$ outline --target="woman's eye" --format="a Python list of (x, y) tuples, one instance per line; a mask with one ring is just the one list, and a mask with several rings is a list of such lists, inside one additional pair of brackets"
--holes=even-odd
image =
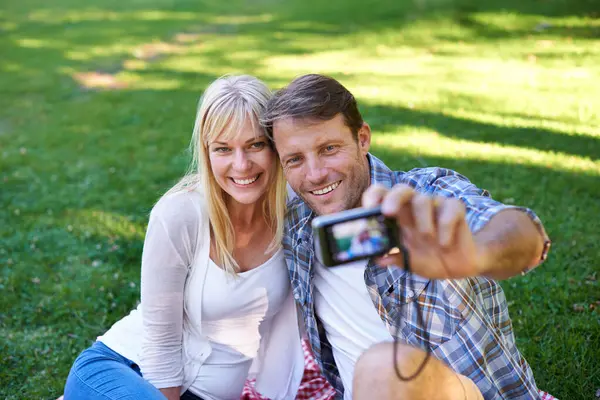
[(265, 147), (265, 142), (256, 142), (252, 144), (251, 147), (255, 149), (261, 149)]
[(229, 148), (225, 147), (219, 147), (214, 149), (215, 152), (221, 152), (221, 153), (229, 151)]

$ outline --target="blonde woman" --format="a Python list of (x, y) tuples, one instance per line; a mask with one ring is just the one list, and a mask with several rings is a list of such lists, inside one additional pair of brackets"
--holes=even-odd
[(303, 374), (304, 362), (293, 299), (281, 246), (286, 196), (286, 187), (278, 157), (258, 121), (271, 94), (262, 82), (250, 76), (228, 76), (216, 80), (205, 92), (199, 104), (192, 140), (193, 161), (189, 173), (156, 204), (151, 213), (143, 250), (140, 306), (115, 324), (89, 348), (82, 352), (72, 366), (65, 388), (65, 400), (86, 399), (239, 399), (247, 377), (255, 377), (257, 390), (267, 397), (275, 399), (294, 399)]

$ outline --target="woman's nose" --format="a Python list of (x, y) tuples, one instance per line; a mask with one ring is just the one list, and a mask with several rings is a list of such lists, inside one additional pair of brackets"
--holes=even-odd
[(245, 171), (251, 168), (251, 162), (248, 156), (244, 151), (240, 150), (235, 153), (234, 164), (234, 168), (238, 171)]

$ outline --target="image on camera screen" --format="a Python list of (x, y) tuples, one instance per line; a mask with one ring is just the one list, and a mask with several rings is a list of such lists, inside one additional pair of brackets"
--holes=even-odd
[(336, 262), (340, 262), (384, 252), (390, 247), (390, 240), (387, 234), (387, 230), (384, 216), (379, 215), (370, 217), (353, 220), (337, 224), (331, 227), (333, 239), (332, 257)]

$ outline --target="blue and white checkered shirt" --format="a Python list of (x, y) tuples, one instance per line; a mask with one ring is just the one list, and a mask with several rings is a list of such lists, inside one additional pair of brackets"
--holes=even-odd
[[(370, 262), (365, 269), (364, 280), (375, 307), (391, 334), (399, 341), (432, 351), (435, 356), (475, 382), (486, 400), (497, 399), (538, 399), (539, 395), (531, 369), (517, 348), (503, 290), (497, 282), (481, 277), (453, 280), (428, 280), (394, 267), (382, 268)], [(328, 380), (337, 391), (337, 398), (343, 398), (343, 387), (325, 331), (315, 312), (313, 288), (315, 261), (311, 221), (316, 214), (297, 196), (289, 202), (284, 241), (284, 248), (295, 299), (301, 308), (308, 336), (316, 360)], [(397, 183), (408, 184), (420, 193), (458, 198), (466, 204), (468, 225), (473, 232), (477, 232), (499, 211), (514, 207), (504, 205), (492, 199), (487, 191), (478, 188), (463, 176), (451, 170), (439, 168), (414, 169), (408, 172), (393, 172), (380, 160), (369, 154), (371, 181), (390, 188)], [(416, 301), (420, 305), (424, 326), (417, 324)], [(518, 208), (527, 213), (541, 228), (541, 222), (531, 210)], [(425, 328), (430, 334), (426, 342)]]

